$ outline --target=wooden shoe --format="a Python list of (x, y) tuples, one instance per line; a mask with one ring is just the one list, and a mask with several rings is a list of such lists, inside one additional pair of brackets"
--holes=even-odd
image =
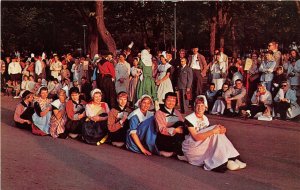
[(240, 161), (241, 160), (236, 159), (234, 162), (239, 165), (240, 170), (241, 169), (244, 169), (247, 165), (247, 164)]
[(229, 160), (227, 163), (227, 168), (232, 171), (238, 170), (239, 169), (239, 165), (234, 161), (233, 160)]

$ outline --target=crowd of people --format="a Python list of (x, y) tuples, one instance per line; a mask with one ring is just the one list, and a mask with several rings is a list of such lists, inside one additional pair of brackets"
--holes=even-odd
[[(196, 47), (192, 48), (192, 55), (187, 55), (187, 50), (181, 49), (174, 60), (174, 52), (157, 51), (153, 56), (150, 49), (146, 48), (139, 52), (133, 53), (130, 46), (115, 57), (109, 52), (97, 54), (92, 58), (88, 56), (75, 58), (70, 53), (60, 57), (55, 53), (48, 59), (45, 53), (24, 58), (18, 53), (1, 60), (1, 89), (3, 94), (22, 99), (16, 108), (14, 119), (17, 127), (28, 129), (37, 135), (50, 135), (55, 138), (69, 138), (79, 139), (89, 144), (99, 145), (106, 142), (118, 147), (125, 147), (131, 151), (148, 155), (155, 154), (169, 157), (176, 155), (178, 159), (187, 161), (191, 164), (204, 167), (204, 169), (216, 171), (235, 170), (245, 168), (246, 164), (242, 162), (237, 151), (225, 135), (227, 129), (220, 124), (210, 125), (208, 119), (203, 113), (233, 116), (239, 115), (245, 118), (256, 118), (269, 120), (274, 117), (284, 120), (294, 118), (300, 114), (300, 110), (297, 100), (300, 87), (300, 59), (297, 50), (292, 50), (288, 53), (282, 55), (278, 49), (278, 42), (270, 41), (267, 51), (258, 53), (254, 51), (248, 59), (236, 58), (231, 58), (226, 55), (223, 48), (216, 50), (214, 56), (210, 59), (203, 56)], [(180, 109), (176, 109), (177, 104)]]

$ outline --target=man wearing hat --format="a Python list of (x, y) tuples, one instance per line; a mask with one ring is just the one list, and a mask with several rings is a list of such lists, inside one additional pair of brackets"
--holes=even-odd
[(24, 129), (31, 130), (32, 118), (34, 111), (33, 107), (31, 105), (33, 101), (33, 95), (30, 91), (26, 90), (22, 92), (21, 93), (22, 100), (16, 107), (16, 109), (14, 115), (15, 126)]
[(202, 93), (203, 77), (205, 77), (208, 68), (207, 63), (204, 56), (202, 54), (198, 53), (198, 47), (196, 46), (192, 49), (193, 53), (193, 54), (189, 56), (189, 66), (192, 68), (193, 72), (193, 86), (192, 84), (193, 100), (197, 97), (197, 95), (203, 94)]

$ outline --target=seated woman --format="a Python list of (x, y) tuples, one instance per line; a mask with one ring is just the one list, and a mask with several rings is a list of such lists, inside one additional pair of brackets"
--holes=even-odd
[(30, 91), (26, 90), (23, 93), (21, 92), (22, 101), (16, 106), (16, 109), (14, 115), (15, 126), (19, 128), (30, 130), (31, 130), (32, 118), (34, 111), (33, 107), (31, 107), (31, 105), (33, 101), (33, 95)]
[(58, 99), (52, 102), (52, 108), (53, 112), (52, 116), (50, 120), (50, 133), (53, 138), (67, 138), (67, 135), (63, 132), (65, 132), (65, 125), (67, 121), (66, 106), (66, 93), (65, 91), (61, 89), (58, 93)]
[(110, 110), (107, 103), (103, 102), (102, 101), (102, 94), (101, 90), (96, 88), (91, 93), (92, 101), (86, 105), (86, 115), (87, 117), (83, 125), (82, 134), (82, 138), (86, 143), (91, 144), (99, 145), (100, 143), (104, 143), (107, 137), (108, 130), (107, 129), (107, 124), (108, 114)]
[(182, 149), (181, 145), (184, 139), (183, 129), (184, 127), (184, 119), (178, 110), (174, 109), (176, 105), (177, 99), (177, 94), (174, 92), (169, 92), (165, 94), (164, 103), (161, 107), (155, 114), (155, 118), (157, 130), (156, 144), (161, 156), (170, 157), (174, 154), (181, 156), (183, 155)]
[(152, 153), (154, 153), (158, 154), (158, 150), (155, 144), (156, 138), (156, 132), (154, 124), (154, 116), (153, 112), (147, 110), (154, 108), (154, 104), (150, 96), (148, 95), (144, 95), (137, 101), (136, 105), (138, 108), (131, 113), (128, 117), (129, 121), (129, 129), (127, 132), (126, 141), (126, 145), (127, 149), (136, 153), (142, 153), (145, 155), (152, 155)]
[(246, 108), (247, 110), (248, 111), (242, 110), (241, 112), (244, 117), (254, 118), (254, 117), (257, 113), (262, 112), (264, 116), (270, 117), (271, 115), (272, 96), (271, 94), (262, 83), (260, 83), (257, 85), (257, 89), (254, 93), (251, 99), (251, 105)]
[(84, 122), (86, 114), (85, 112), (85, 108), (86, 102), (81, 100), (80, 97), (79, 89), (76, 87), (72, 87), (69, 92), (71, 97), (66, 104), (66, 111), (68, 118), (67, 122), (65, 126), (65, 130), (68, 135), (72, 138), (75, 138), (79, 135), (77, 134), (81, 134), (82, 128), (82, 126)]
[(125, 141), (126, 141), (126, 133), (129, 127), (127, 118), (129, 111), (126, 107), (128, 95), (126, 92), (122, 91), (118, 93), (117, 98), (118, 106), (114, 108), (109, 112), (108, 117), (108, 127), (110, 139), (113, 145), (118, 147), (122, 147), (123, 146)]
[(38, 94), (40, 96), (35, 100), (34, 107), (35, 112), (32, 117), (33, 122), (32, 131), (33, 134), (44, 136), (49, 134), (50, 123), (50, 119), (52, 114), (51, 109), (52, 111), (51, 100), (47, 98), (48, 96), (48, 91), (47, 87), (43, 86), (38, 90)]
[(225, 171), (225, 165), (230, 170), (236, 170), (241, 169), (246, 167), (246, 164), (237, 159), (239, 154), (232, 144), (228, 139), (225, 134), (226, 132), (226, 128), (220, 124), (209, 126), (208, 118), (204, 114), (205, 110), (207, 106), (207, 102), (205, 96), (201, 95), (196, 98), (194, 108), (195, 112), (185, 117), (187, 126), (189, 131), (189, 134), (183, 142), (182, 145), (182, 149), (187, 161), (193, 165), (200, 166), (204, 165), (204, 170), (211, 170), (223, 172)]
[(223, 114), (226, 107), (225, 94), (228, 89), (229, 89), (229, 85), (228, 83), (224, 83), (222, 86), (222, 89), (218, 90), (215, 96), (215, 102), (212, 108), (211, 114), (217, 114), (215, 115)]

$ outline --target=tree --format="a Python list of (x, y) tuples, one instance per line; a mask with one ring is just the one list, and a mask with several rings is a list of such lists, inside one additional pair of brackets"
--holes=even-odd
[(96, 1), (96, 13), (97, 27), (100, 34), (104, 42), (107, 46), (109, 51), (116, 55), (116, 44), (112, 36), (106, 28), (104, 21), (104, 14), (103, 5), (103, 1)]

